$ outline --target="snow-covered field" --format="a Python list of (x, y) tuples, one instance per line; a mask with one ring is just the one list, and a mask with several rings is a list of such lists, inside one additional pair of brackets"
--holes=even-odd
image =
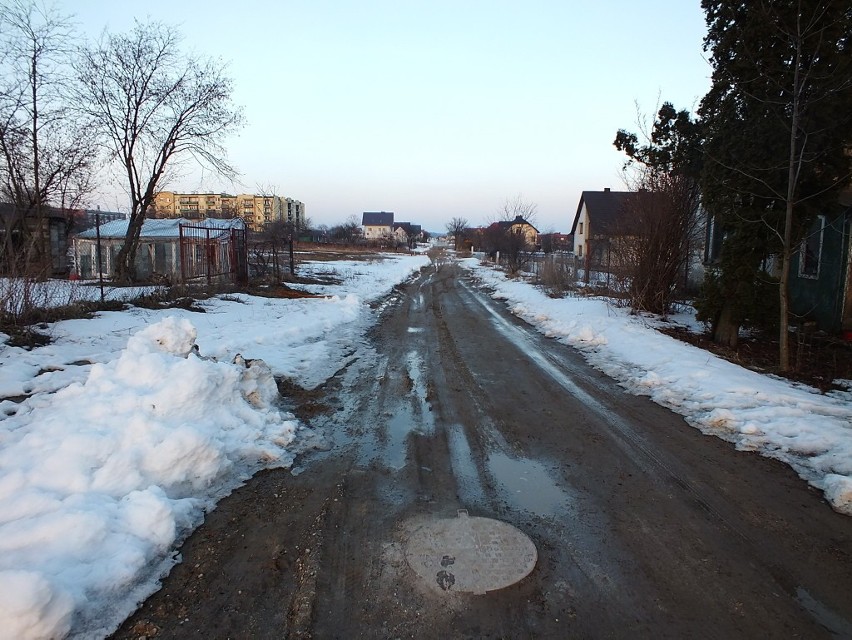
[[(335, 273), (342, 284), (311, 287), (326, 298), (287, 300), (238, 295), (201, 302), (206, 314), (176, 309), (155, 311), (137, 308), (99, 314), (95, 319), (58, 322), (48, 328), (53, 343), (30, 351), (8, 346), (0, 335), (0, 397), (17, 399), (0, 401), (0, 638), (100, 638), (111, 632), (157, 586), (157, 582), (177, 560), (174, 547), (203, 520), (203, 514), (260, 468), (287, 467), (300, 447), (308, 447), (317, 437), (280, 408), (272, 374), (291, 377), (307, 388), (320, 384), (343, 365), (372, 317), (368, 304), (429, 262), (425, 256), (391, 256), (382, 261), (302, 264), (301, 273)], [(52, 291), (55, 300), (65, 300), (69, 292)]]
[(838, 512), (852, 515), (852, 392), (834, 392), (822, 395), (815, 389), (780, 378), (756, 373), (656, 331), (648, 320), (630, 315), (628, 310), (614, 307), (599, 298), (575, 297), (553, 299), (522, 280), (508, 280), (503, 273), (482, 265), (475, 259), (467, 259), (464, 264), (485, 284), (494, 290), (493, 297), (505, 301), (512, 312), (538, 328), (543, 333), (579, 349), (590, 363), (617, 380), (631, 393), (644, 395), (684, 416), (688, 423), (702, 431), (734, 443), (738, 449), (752, 451), (786, 462), (804, 479), (824, 492), (825, 497)]

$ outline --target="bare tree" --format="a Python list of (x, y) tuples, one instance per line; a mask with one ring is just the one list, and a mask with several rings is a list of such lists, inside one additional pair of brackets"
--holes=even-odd
[(329, 236), (335, 241), (346, 243), (352, 243), (361, 236), (361, 228), (356, 214), (352, 214), (346, 218), (345, 222), (339, 225), (332, 226), (329, 230)]
[(157, 191), (167, 182), (183, 161), (192, 160), (231, 180), (237, 173), (225, 158), (224, 139), (243, 124), (242, 110), (232, 104), (233, 85), (220, 61), (182, 53), (179, 48), (181, 38), (175, 29), (160, 22), (137, 23), (128, 34), (105, 35), (97, 45), (84, 51), (78, 70), (81, 87), (80, 102), (91, 118), (111, 158), (120, 163), (125, 174), (130, 200), (129, 224), (125, 241), (116, 258), (116, 278), (128, 282), (135, 277), (135, 258), (142, 224)]
[(678, 289), (686, 287), (691, 254), (700, 243), (703, 230), (700, 207), (700, 190), (698, 178), (701, 160), (701, 128), (688, 111), (675, 109), (672, 103), (664, 102), (658, 109), (656, 118), (649, 127), (637, 104), (637, 122), (639, 134), (618, 130), (613, 146), (627, 154), (628, 159), (623, 168), (624, 183), (632, 193), (625, 201), (620, 221), (613, 230), (613, 236), (604, 240), (609, 273), (621, 280), (632, 309), (667, 315)]
[(617, 264), (612, 264), (610, 271), (615, 270), (623, 277), (631, 308), (663, 315), (668, 313), (678, 291), (685, 288), (691, 252), (699, 243), (702, 230), (699, 202), (700, 196), (697, 182), (685, 174), (644, 166), (632, 188), (632, 193), (626, 202), (622, 227), (615, 230), (612, 252), (617, 258)]
[(524, 199), (522, 195), (520, 193), (512, 199), (507, 198), (500, 211), (500, 220), (505, 221), (511, 221), (520, 217), (530, 224), (534, 226), (537, 210), (537, 204)]
[(469, 226), (469, 223), (467, 219), (460, 217), (453, 217), (446, 225), (447, 233), (454, 237), (454, 249), (459, 250), (465, 238), (465, 235)]
[(74, 208), (90, 192), (95, 153), (87, 132), (69, 108), (67, 97), (71, 70), (68, 63), (74, 53), (69, 43), (73, 42), (73, 26), (69, 18), (52, 8), (21, 0), (12, 0), (0, 6), (0, 195), (12, 206), (2, 218), (0, 261), (5, 269), (20, 274), (36, 269), (40, 275), (50, 267), (45, 222), (48, 206)]
[(522, 269), (529, 263), (536, 248), (536, 234), (533, 223), (537, 209), (537, 204), (525, 200), (519, 195), (512, 199), (507, 199), (499, 213), (500, 219), (489, 227), (489, 236), (494, 244), (493, 248), (500, 252), (501, 260), (505, 262), (508, 271), (512, 274), (516, 273)]

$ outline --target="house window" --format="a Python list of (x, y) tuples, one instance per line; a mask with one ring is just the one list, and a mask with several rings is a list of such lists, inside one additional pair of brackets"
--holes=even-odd
[(578, 232), (581, 236), (583, 233), (584, 222), (579, 222), (578, 228)]
[(815, 279), (819, 278), (819, 272), (825, 223), (825, 216), (819, 215), (814, 221), (809, 230), (807, 235), (802, 241), (800, 249), (799, 266), (799, 276), (803, 278), (808, 278)]
[(581, 243), (578, 247), (578, 256), (581, 257), (583, 256), (583, 246)]

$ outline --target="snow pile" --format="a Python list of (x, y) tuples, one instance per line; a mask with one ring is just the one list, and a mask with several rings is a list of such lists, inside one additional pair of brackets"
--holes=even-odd
[(614, 308), (601, 299), (587, 298), (552, 299), (528, 283), (508, 279), (501, 273), (480, 265), (476, 260), (466, 260), (465, 265), (495, 291), (492, 297), (505, 300), (512, 312), (538, 328), (543, 333), (581, 350), (591, 364), (616, 379), (632, 393), (650, 396), (656, 402), (684, 416), (687, 421), (705, 433), (712, 434), (734, 443), (738, 449), (758, 452), (789, 464), (803, 478), (824, 492), (825, 498), (838, 511), (852, 516), (852, 393), (821, 394), (809, 387), (750, 371), (654, 330), (647, 322), (623, 309)]
[[(202, 519), (203, 512), (261, 467), (289, 466), (296, 422), (274, 408), (278, 392), (271, 374), (291, 377), (306, 388), (321, 383), (353, 357), (353, 346), (372, 320), (371, 304), (430, 261), (424, 256), (387, 255), (381, 259), (333, 265), (336, 284), (319, 287), (326, 298), (293, 300), (237, 295), (201, 301), (206, 314), (182, 309), (156, 310), (131, 307), (121, 312), (101, 312), (91, 319), (62, 321), (48, 326), (51, 344), (29, 350), (3, 344), (8, 337), (0, 335), (0, 638), (103, 637), (113, 630), (140, 602), (157, 588), (157, 581), (176, 562), (175, 547)], [(54, 297), (59, 301), (77, 298), (73, 283), (63, 283)], [(329, 263), (303, 263), (299, 273), (329, 272)]]
[(275, 407), (277, 388), (268, 367), (258, 362), (232, 364), (204, 359), (195, 354), (196, 330), (188, 320), (171, 317), (132, 335), (117, 360), (92, 365), (85, 382), (76, 382), (52, 394), (36, 394), (23, 402), (15, 414), (0, 422), (0, 638), (60, 638), (72, 631), (93, 636), (105, 635), (136, 607), (127, 594), (145, 595), (154, 590), (153, 584), (175, 561), (170, 551), (178, 540), (201, 521), (203, 511), (260, 466), (287, 466), (293, 461), (286, 447), (293, 441), (298, 423)]

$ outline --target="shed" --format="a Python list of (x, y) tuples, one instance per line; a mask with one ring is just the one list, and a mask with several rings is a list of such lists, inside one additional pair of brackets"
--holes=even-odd
[[(146, 219), (142, 226), (136, 258), (136, 275), (139, 280), (166, 279), (172, 282), (190, 280), (194, 278), (234, 274), (238, 279), (245, 270), (245, 224), (242, 218), (193, 220), (178, 218), (174, 219)], [(105, 277), (112, 274), (116, 256), (125, 242), (129, 220), (115, 220), (79, 233), (73, 240), (73, 268), (78, 277), (85, 279), (98, 277), (98, 243), (100, 242), (100, 271)]]

